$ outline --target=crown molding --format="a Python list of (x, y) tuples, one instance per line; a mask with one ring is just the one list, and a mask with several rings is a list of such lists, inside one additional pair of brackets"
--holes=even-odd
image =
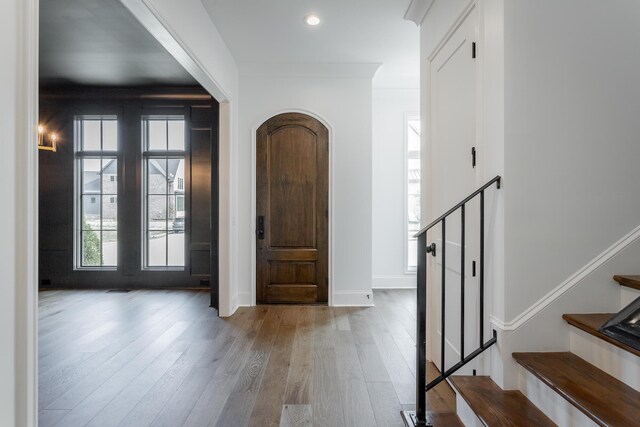
[(408, 7), (404, 15), (404, 19), (414, 22), (418, 26), (422, 25), (421, 24), (435, 0), (412, 0)]
[(238, 65), (240, 76), (263, 77), (312, 77), (335, 78), (373, 78), (377, 71), (381, 67), (382, 63), (274, 63), (252, 62), (239, 62)]

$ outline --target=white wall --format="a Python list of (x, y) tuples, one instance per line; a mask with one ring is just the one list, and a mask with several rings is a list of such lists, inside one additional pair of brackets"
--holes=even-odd
[(330, 244), (332, 252), (331, 282), (334, 305), (367, 305), (373, 302), (371, 291), (372, 269), (371, 231), (372, 175), (372, 93), (371, 78), (268, 77), (242, 76), (241, 82), (239, 142), (238, 151), (238, 221), (239, 225), (238, 262), (239, 303), (244, 305), (251, 304), (251, 293), (255, 285), (251, 273), (254, 268), (252, 244), (254, 237), (254, 219), (252, 215), (252, 158), (252, 133), (263, 121), (280, 112), (295, 110), (305, 110), (325, 120), (330, 125), (331, 190), (331, 225)]
[(373, 132), (372, 136), (373, 146), (372, 211), (373, 237), (373, 288), (416, 287), (415, 273), (405, 274), (405, 201), (404, 197), (405, 187), (405, 117), (409, 114), (418, 116), (420, 109), (420, 89), (373, 89)]
[(640, 51), (637, 44), (640, 39), (640, 2), (625, 0), (604, 3), (597, 0), (555, 0), (529, 1), (517, 0), (505, 2), (505, 132), (507, 257), (506, 264), (507, 297), (506, 318), (512, 319), (610, 245), (640, 224), (640, 189), (637, 170), (640, 153), (638, 112), (640, 108)]
[[(21, 237), (16, 235), (14, 228), (17, 222), (16, 211), (12, 203), (5, 203), (5, 209), (0, 209), (0, 221), (8, 226), (0, 228), (0, 238), (3, 243), (0, 247), (0, 291), (2, 295), (0, 299), (0, 340), (3, 344), (3, 349), (0, 353), (0, 412), (6, 425), (13, 425), (15, 421), (15, 387), (16, 383), (15, 368), (15, 337), (17, 270), (15, 251), (17, 239)], [(18, 83), (18, 68), (16, 64), (18, 56), (18, 22), (17, 11), (20, 0), (14, 0), (5, 6), (0, 17), (0, 47), (6, 59), (0, 70), (0, 124), (3, 130), (1, 145), (3, 154), (0, 158), (0, 168), (5, 171), (6, 181), (0, 188), (0, 197), (6, 201), (13, 201), (16, 197), (16, 151), (17, 133), (16, 112), (17, 95), (15, 87)]]
[[(639, 134), (640, 86), (637, 77), (640, 59), (637, 41), (640, 37), (640, 3), (630, 0), (604, 3), (594, 0), (554, 0), (530, 1), (479, 0), (479, 76), (482, 88), (480, 109), (481, 119), (479, 135), (483, 143), (482, 164), (485, 180), (498, 173), (504, 177), (503, 185), (489, 215), (488, 270), (494, 325), (505, 329), (499, 335), (499, 345), (493, 352), (492, 376), (501, 385), (514, 388), (516, 379), (511, 351), (568, 349), (568, 330), (559, 317), (565, 311), (616, 311), (620, 293), (607, 278), (616, 267), (631, 270), (630, 261), (638, 251), (629, 247), (589, 275), (575, 281), (568, 292), (559, 292), (560, 287), (609, 247), (640, 225), (640, 189), (635, 170), (640, 154)], [(450, 1), (436, 0), (422, 25), (421, 44), (423, 87), (428, 79), (427, 58), (468, 3), (464, 0)], [(428, 92), (422, 91), (423, 117), (430, 117), (427, 108)]]
[[(640, 4), (632, 0), (603, 3), (595, 0), (529, 1), (505, 1), (504, 73), (505, 111), (505, 316), (502, 320), (508, 324), (539, 301), (610, 246), (640, 225), (640, 190), (636, 168), (640, 153), (639, 135), (640, 85), (637, 78), (640, 58), (637, 42), (640, 38)], [(506, 336), (504, 342), (507, 352), (538, 348), (568, 349), (568, 327), (558, 318), (563, 312), (618, 311), (619, 289), (611, 284), (612, 266), (630, 271), (628, 249), (572, 288), (571, 292), (550, 301), (536, 318)], [(510, 358), (505, 358), (505, 385), (513, 384), (513, 367)]]
[(2, 347), (0, 354), (0, 425), (36, 426), (37, 404), (36, 320), (37, 222), (37, 156), (36, 133), (37, 101), (37, 1), (9, 0), (4, 2), (0, 23), (0, 50), (5, 58), (0, 69), (0, 126), (2, 130), (0, 168), (3, 172), (3, 184), (0, 188), (0, 198), (4, 201), (0, 214), (0, 220), (4, 225), (0, 231), (0, 340)]

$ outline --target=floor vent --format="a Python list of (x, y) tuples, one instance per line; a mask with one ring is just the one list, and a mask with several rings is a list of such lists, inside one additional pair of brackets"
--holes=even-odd
[(130, 289), (110, 289), (112, 290), (108, 290), (107, 293), (127, 293), (131, 291)]

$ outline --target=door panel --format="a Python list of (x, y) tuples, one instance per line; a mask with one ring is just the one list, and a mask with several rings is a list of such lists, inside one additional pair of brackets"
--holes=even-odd
[[(476, 131), (476, 61), (472, 56), (472, 44), (475, 40), (476, 24), (476, 11), (474, 7), (431, 61), (430, 131), (431, 149), (430, 167), (432, 174), (431, 210), (432, 218), (436, 218), (474, 191), (478, 185), (476, 176), (477, 170), (472, 167), (471, 149), (477, 145)], [(437, 347), (431, 349), (432, 359), (440, 363), (441, 309), (440, 305), (442, 288), (442, 252), (445, 247), (446, 310), (445, 331), (448, 345), (447, 349), (446, 366), (450, 367), (459, 360), (461, 332), (460, 328), (462, 283), (461, 252), (465, 250), (464, 282), (465, 300), (465, 355), (478, 344), (477, 318), (478, 288), (477, 278), (472, 275), (472, 261), (478, 261), (479, 248), (478, 243), (479, 217), (478, 200), (474, 200), (465, 205), (465, 244), (463, 249), (461, 231), (462, 218), (460, 209), (447, 218), (444, 243), (442, 239), (442, 227), (437, 225), (429, 234), (427, 243), (436, 242), (439, 249), (430, 269), (430, 281), (433, 285), (429, 291), (429, 297), (434, 309), (431, 313), (432, 337), (429, 341)]]
[(269, 210), (270, 226), (267, 230), (267, 234), (271, 248), (314, 248), (316, 243), (315, 219), (316, 215), (316, 135), (304, 127), (282, 127), (272, 134), (268, 145), (269, 169)]
[[(189, 222), (189, 263), (191, 276), (206, 280), (210, 278), (211, 217), (211, 181), (211, 165), (212, 133), (210, 129), (204, 128), (197, 128), (192, 125), (191, 134), (191, 150), (189, 162), (191, 172), (189, 184), (191, 197), (188, 201), (190, 205), (184, 207), (188, 208), (190, 213)], [(183, 205), (187, 200), (183, 200)], [(175, 205), (179, 205), (178, 200)]]
[(319, 121), (303, 114), (287, 113), (272, 117), (257, 130), (256, 184), (256, 215), (264, 219), (264, 234), (256, 233), (256, 255), (257, 303), (326, 303), (328, 295), (327, 285), (328, 267), (328, 131)]

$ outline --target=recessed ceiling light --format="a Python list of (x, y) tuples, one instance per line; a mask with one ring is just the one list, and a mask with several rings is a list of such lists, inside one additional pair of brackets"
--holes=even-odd
[(316, 26), (320, 24), (320, 18), (316, 15), (307, 15), (304, 19), (304, 21), (307, 25), (312, 26)]

